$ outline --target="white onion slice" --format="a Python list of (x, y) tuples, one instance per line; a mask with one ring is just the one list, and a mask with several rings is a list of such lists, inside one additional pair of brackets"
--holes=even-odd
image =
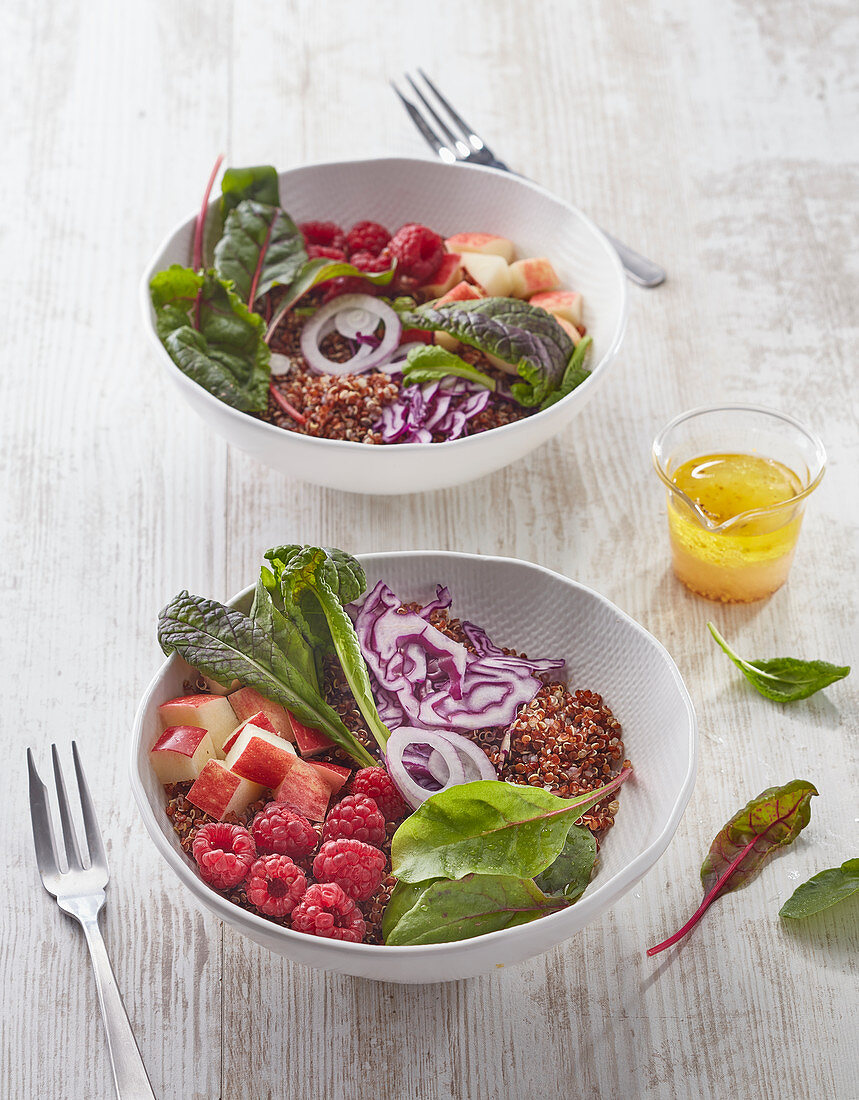
[[(482, 779), (497, 779), (496, 772), (480, 747), (459, 734), (430, 731), (416, 727), (404, 726), (392, 732), (386, 747), (386, 766), (395, 784), (406, 801), (415, 809), (439, 790)], [(431, 750), (427, 758), (416, 749), (417, 745), (429, 746)], [(427, 774), (440, 786), (434, 788), (427, 785)]]
[[(385, 363), (398, 346), (402, 330), (401, 322), (391, 307), (369, 295), (351, 294), (335, 298), (320, 308), (304, 326), (300, 342), (302, 354), (312, 369), (320, 373), (339, 375), (364, 372)], [(354, 327), (359, 323), (366, 325), (365, 335), (372, 335), (380, 322), (384, 324), (384, 334), (378, 346), (374, 348), (364, 343), (347, 362), (336, 362), (327, 358), (320, 350), (319, 345), (326, 335), (335, 328), (341, 332), (338, 322), (342, 314), (344, 328), (356, 335), (361, 330)]]
[(488, 779), (492, 780), (497, 779), (497, 774), (493, 766), (479, 745), (465, 737), (457, 734), (448, 734), (443, 732), (439, 735), (451, 741), (457, 753), (466, 775), (466, 782)]

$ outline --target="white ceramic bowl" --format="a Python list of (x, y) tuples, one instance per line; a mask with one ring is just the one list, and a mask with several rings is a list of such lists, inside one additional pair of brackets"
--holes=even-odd
[(472, 230), (489, 231), (514, 239), (522, 256), (545, 255), (553, 261), (563, 284), (584, 294), (586, 324), (594, 342), (590, 355), (591, 376), (572, 393), (549, 409), (502, 428), (446, 443), (379, 446), (311, 438), (280, 429), (227, 406), (183, 374), (174, 364), (156, 335), (148, 285), (153, 274), (175, 262), (188, 266), (195, 218), (191, 216), (166, 238), (144, 274), (140, 290), (144, 322), (160, 358), (189, 404), (219, 435), (262, 462), (289, 475), (324, 486), (361, 493), (392, 494), (432, 490), (467, 482), (514, 462), (559, 432), (593, 395), (618, 351), (625, 327), (627, 307), (626, 282), (618, 257), (604, 236), (583, 213), (520, 177), (483, 168), (401, 158), (319, 164), (280, 173), (281, 201), (295, 220), (332, 219), (348, 227), (359, 219), (374, 219), (394, 229), (408, 220), (424, 222), (445, 235)]
[[(540, 953), (573, 935), (634, 886), (667, 848), (693, 790), (697, 753), (697, 727), (693, 706), (676, 666), (665, 649), (637, 623), (596, 592), (544, 568), (518, 560), (440, 552), (415, 551), (361, 556), (370, 587), (383, 577), (403, 599), (429, 600), (438, 581), (451, 587), (454, 613), (484, 626), (497, 644), (514, 646), (536, 657), (562, 655), (568, 660), (569, 684), (599, 691), (622, 724), (626, 753), (634, 765), (634, 776), (621, 788), (619, 813), (601, 851), (598, 873), (580, 900), (570, 908), (519, 927), (455, 943), (415, 947), (387, 947), (342, 943), (290, 931), (231, 904), (200, 879), (182, 850), (165, 813), (164, 792), (150, 766), (147, 752), (160, 734), (157, 705), (181, 693), (187, 669), (175, 655), (165, 662), (149, 686), (136, 715), (131, 758), (132, 788), (145, 825), (158, 850), (198, 903), (240, 932), (273, 951), (310, 966), (368, 978), (406, 983), (425, 983), (466, 978)], [(251, 589), (246, 589), (234, 602), (250, 601)]]

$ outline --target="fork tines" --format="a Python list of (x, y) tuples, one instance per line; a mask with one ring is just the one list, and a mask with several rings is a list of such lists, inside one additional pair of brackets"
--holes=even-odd
[(403, 76), (424, 109), (424, 113), (391, 82), (393, 88), (417, 128), (430, 146), (442, 160), (451, 163), (458, 161), (470, 161), (476, 163), (488, 163), (496, 158), (473, 129), (453, 107), (423, 70), (417, 69), (423, 87), (408, 73)]

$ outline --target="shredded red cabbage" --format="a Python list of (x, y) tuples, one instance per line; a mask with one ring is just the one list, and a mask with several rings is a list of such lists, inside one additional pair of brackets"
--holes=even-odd
[(384, 582), (379, 582), (360, 602), (352, 606), (355, 627), (364, 656), (374, 681), (374, 694), (382, 720), (392, 729), (407, 726), (458, 732), (511, 724), (521, 706), (531, 700), (542, 685), (534, 673), (563, 668), (564, 659), (527, 660), (502, 653), (480, 628), (465, 622), (462, 627), (478, 652), (474, 654), (427, 622), (431, 610), (450, 606), (450, 592), (439, 585), (436, 599), (417, 611), (402, 611), (402, 602)]
[(464, 379), (450, 377), (435, 381), (403, 387), (396, 402), (383, 408), (380, 421), (374, 426), (381, 431), (383, 442), (432, 442), (433, 434), (443, 434), (448, 440), (454, 440), (467, 433), (467, 423), (485, 409), (490, 399), (490, 391), (484, 387)]

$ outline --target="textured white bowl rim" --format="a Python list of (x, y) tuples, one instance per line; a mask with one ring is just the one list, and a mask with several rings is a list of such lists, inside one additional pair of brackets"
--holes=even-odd
[[(616, 356), (624, 337), (628, 318), (628, 302), (627, 281), (618, 255), (602, 231), (581, 210), (539, 185), (519, 176), (514, 176), (521, 186), (564, 206), (583, 220), (598, 238), (618, 276), (621, 290), (620, 320), (613, 340), (584, 383), (555, 404), (560, 407), (593, 383), (609, 366)], [(160, 360), (184, 383), (198, 386), (204, 401), (214, 402), (220, 411), (226, 409), (229, 416), (240, 417), (244, 424), (251, 416), (224, 403), (182, 372), (166, 351), (153, 325), (149, 284), (152, 278), (161, 268), (161, 256), (175, 235), (197, 217), (197, 211), (182, 220), (165, 236), (143, 274), (140, 286), (141, 309), (146, 330), (158, 351)], [(277, 174), (282, 175), (292, 171), (311, 168), (336, 168), (344, 171), (369, 163), (389, 165), (392, 172), (401, 164), (430, 164), (455, 171), (472, 171), (497, 175), (497, 170), (475, 165), (449, 165), (439, 162), (400, 157), (396, 158), (369, 158), (362, 160), (315, 162), (294, 166)], [(397, 450), (406, 449), (411, 453), (425, 452), (436, 453), (439, 448), (457, 448), (464, 452), (470, 447), (481, 446), (483, 432), (453, 440), (436, 443), (396, 443)], [(303, 436), (310, 444), (339, 449), (344, 455), (365, 449), (367, 444), (341, 440), (331, 440), (320, 437)], [(517, 421), (492, 429), (493, 437), (501, 439), (499, 433), (512, 433), (524, 421)], [(281, 437), (285, 430), (265, 421), (257, 420), (260, 430)], [(545, 409), (525, 418), (528, 424), (545, 415), (551, 410)], [(220, 198), (214, 198), (208, 206), (210, 213)]]
[[(599, 886), (599, 875), (575, 905), (577, 928), (570, 931), (571, 935), (605, 910), (636, 883), (657, 862), (668, 846), (692, 795), (697, 769), (697, 720), (693, 704), (678, 669), (665, 647), (629, 615), (591, 588), (546, 568), (523, 560), (497, 556), (465, 554), (446, 551), (415, 550), (355, 555), (362, 564), (389, 557), (415, 558), (430, 554), (441, 557), (510, 563), (562, 580), (594, 597), (655, 647), (672, 673), (687, 712), (689, 764), (681, 788), (662, 831), (650, 845), (610, 879)], [(230, 923), (236, 920), (236, 906), (204, 883), (188, 863), (180, 857), (157, 824), (137, 770), (137, 751), (145, 715), (171, 657), (164, 662), (150, 682), (137, 710), (132, 738), (130, 779), (134, 797), (146, 828), (156, 847), (181, 881), (205, 906)], [(325, 940), (325, 948), (346, 960), (360, 954), (374, 956), (378, 951), (396, 952), (399, 959), (445, 953), (450, 954), (467, 953), (474, 942), (473, 938), (449, 943), (412, 946), (384, 946)], [(242, 923), (268, 936), (282, 934), (287, 940), (298, 939), (306, 946), (306, 935), (278, 926), (253, 913), (239, 908)], [(525, 925), (484, 934), (479, 940), (499, 942), (522, 932)], [(541, 922), (563, 920), (569, 909), (539, 918)], [(252, 592), (252, 584), (232, 598), (231, 604)]]

